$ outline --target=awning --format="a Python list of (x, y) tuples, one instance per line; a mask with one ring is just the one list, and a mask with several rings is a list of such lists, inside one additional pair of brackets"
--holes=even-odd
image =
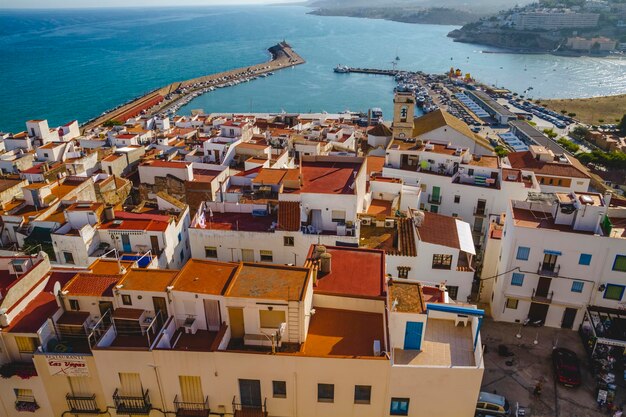
[(558, 251), (545, 249), (544, 252), (544, 254), (554, 255), (561, 256), (562, 254), (562, 252)]
[(470, 254), (475, 255), (476, 253), (471, 230), (469, 223), (461, 221), (456, 218), (456, 224), (457, 232), (459, 243), (460, 250)]

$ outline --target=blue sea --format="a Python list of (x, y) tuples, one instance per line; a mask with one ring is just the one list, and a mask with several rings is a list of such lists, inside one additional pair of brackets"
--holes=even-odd
[(388, 77), (332, 73), (336, 64), (388, 68), (397, 54), (400, 69), (442, 73), (455, 66), (484, 82), (509, 88), (520, 93), (532, 86), (531, 95), (536, 98), (573, 97), (626, 93), (626, 59), (574, 58), (545, 55), (488, 54), (481, 51), (495, 49), (484, 46), (456, 43), (446, 36), (453, 26), (421, 25), (341, 17), (322, 17), (305, 14), (309, 9), (297, 6), (223, 6), (213, 7), (0, 11), (0, 131), (23, 131), (25, 119), (48, 118), (52, 127), (74, 119), (84, 121), (136, 96), (171, 82), (252, 64), (269, 59), (266, 48), (284, 39), (308, 62), (304, 65), (277, 72), (275, 76), (216, 91), (197, 98), (179, 111), (185, 114), (198, 107), (208, 112), (253, 112), (364, 111), (372, 107), (381, 107), (388, 118), (391, 114), (393, 81)]

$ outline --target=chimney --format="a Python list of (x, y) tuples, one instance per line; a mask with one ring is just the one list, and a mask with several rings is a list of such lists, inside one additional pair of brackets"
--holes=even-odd
[(325, 252), (320, 254), (320, 272), (323, 274), (327, 274), (331, 272), (332, 255), (327, 252)]
[(314, 259), (318, 259), (320, 258), (322, 254), (326, 252), (326, 250), (325, 246), (321, 245), (316, 245), (315, 247), (314, 256), (313, 254)]
[(115, 220), (114, 206), (106, 206), (104, 210), (104, 218), (106, 222)]

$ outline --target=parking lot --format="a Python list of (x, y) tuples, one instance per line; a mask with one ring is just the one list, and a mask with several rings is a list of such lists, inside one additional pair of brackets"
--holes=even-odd
[[(495, 322), (487, 318), (481, 331), (483, 344), (488, 347), (484, 356), (485, 368), (482, 390), (503, 395), (510, 401), (512, 411), (511, 416), (515, 416), (515, 403), (530, 409), (530, 417), (591, 417), (613, 415), (604, 410), (599, 410), (596, 402), (595, 381), (590, 372), (587, 358), (579, 334), (575, 331), (541, 327), (523, 327), (518, 324)], [(568, 388), (555, 384), (552, 368), (551, 352), (554, 345), (567, 348), (576, 352), (581, 361), (582, 385), (577, 388)], [(505, 345), (515, 354), (510, 357), (503, 357), (498, 354), (498, 347), (501, 343)], [(543, 382), (542, 394), (538, 398), (533, 396), (533, 390), (538, 380)], [(624, 401), (623, 390), (618, 387), (616, 404), (620, 404)], [(510, 366), (505, 363), (512, 359), (514, 363)], [(521, 338), (515, 337), (519, 331)], [(538, 343), (534, 344), (535, 338)]]

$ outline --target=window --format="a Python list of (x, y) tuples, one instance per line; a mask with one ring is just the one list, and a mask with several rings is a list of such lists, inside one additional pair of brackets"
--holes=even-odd
[(580, 281), (572, 281), (571, 292), (582, 293), (584, 286), (584, 282)]
[(452, 286), (446, 285), (446, 287), (449, 297), (453, 299), (454, 300), (456, 300), (458, 295), (458, 286)]
[(506, 303), (506, 308), (509, 309), (517, 309), (519, 300), (514, 298), (507, 298)]
[(205, 257), (208, 258), (212, 258), (216, 259), (218, 256), (216, 247), (205, 247)]
[(622, 255), (616, 255), (613, 266), (613, 271), (617, 271), (626, 272), (626, 256)]
[(132, 305), (132, 303), (131, 296), (127, 294), (122, 294), (122, 297), (121, 295), (123, 305)]
[(402, 278), (407, 279), (408, 277), (409, 272), (411, 269), (410, 267), (404, 266), (399, 266), (398, 268), (397, 266), (398, 274), (398, 278)]
[(286, 398), (286, 382), (284, 381), (272, 381), (273, 391), (273, 397), (276, 398)]
[(354, 402), (356, 404), (370, 404), (371, 394), (371, 386), (361, 385), (355, 385)]
[(332, 210), (332, 222), (340, 223), (344, 223), (345, 222), (346, 212), (343, 210)]
[(592, 256), (591, 254), (587, 254), (581, 253), (579, 259), (579, 265), (590, 265), (591, 260)]
[(78, 300), (74, 299), (70, 299), (69, 301), (70, 309), (73, 311), (79, 311), (80, 309), (80, 305)]
[(64, 260), (65, 258), (65, 263), (70, 264), (74, 264), (75, 262), (73, 256), (74, 255), (70, 252), (63, 252)]
[(409, 401), (411, 401), (407, 398), (392, 398), (391, 401), (390, 415), (399, 416), (408, 416)]
[(621, 301), (624, 291), (624, 286), (612, 284), (606, 284), (606, 286), (603, 298), (606, 299), (612, 300)]
[(330, 402), (330, 403), (334, 402), (334, 384), (320, 384), (322, 383), (318, 384), (318, 402)]
[(263, 262), (273, 262), (273, 255), (272, 251), (266, 250), (260, 250), (260, 261)]
[(178, 242), (181, 242), (182, 238), (182, 232), (179, 232), (178, 235)]
[(15, 407), (17, 411), (25, 411), (34, 412), (39, 408), (34, 397), (32, 389), (14, 388), (15, 399), (16, 397)]
[(454, 203), (458, 203), (456, 204), (460, 203), (460, 195), (455, 195), (454, 198)]
[(16, 336), (15, 341), (19, 352), (22, 353), (28, 353), (28, 354), (32, 353), (36, 350), (39, 345), (39, 339), (34, 337), (30, 337)]
[(277, 329), (281, 324), (286, 322), (286, 318), (285, 311), (279, 310), (259, 310), (260, 323), (260, 327), (262, 328)]
[(519, 260), (523, 260), (525, 261), (529, 259), (530, 249), (531, 248), (519, 246), (521, 247), (518, 247), (516, 259)]
[(180, 256), (180, 261), (183, 262), (184, 260), (184, 249), (181, 249)]
[(513, 273), (511, 279), (511, 285), (516, 286), (523, 286), (524, 278), (524, 274), (520, 273)]
[(452, 259), (452, 255), (439, 254), (435, 254), (434, 256), (433, 254), (432, 268), (435, 269), (451, 269)]
[(285, 236), (284, 239), (284, 246), (286, 246), (293, 247), (295, 244), (295, 238), (292, 236)]
[(459, 217), (458, 216), (458, 214), (456, 213), (452, 213), (452, 217), (455, 218)]

